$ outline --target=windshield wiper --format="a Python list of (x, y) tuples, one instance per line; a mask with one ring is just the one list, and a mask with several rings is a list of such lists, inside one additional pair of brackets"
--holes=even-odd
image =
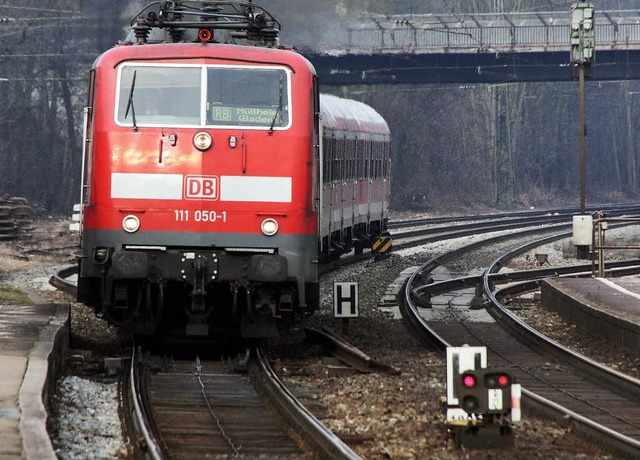
[(137, 73), (137, 69), (133, 75), (130, 91), (129, 93), (127, 105), (124, 118), (127, 119), (130, 109), (131, 111), (134, 131), (137, 131), (137, 125), (136, 121), (134, 104), (133, 97), (134, 92)]
[(273, 119), (270, 126), (268, 133), (270, 135), (274, 134), (273, 133), (273, 129), (276, 121), (282, 109), (283, 103), (283, 77), (284, 76), (280, 75), (279, 82), (279, 103)]

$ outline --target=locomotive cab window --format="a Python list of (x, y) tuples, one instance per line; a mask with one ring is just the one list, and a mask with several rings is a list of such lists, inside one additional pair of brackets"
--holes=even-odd
[(288, 88), (286, 74), (283, 70), (208, 68), (208, 99), (207, 103), (208, 123), (214, 125), (278, 127), (285, 127), (288, 123)]
[(133, 66), (123, 66), (120, 75), (119, 98), (117, 120), (124, 125), (200, 125), (201, 72), (197, 67), (185, 68), (181, 67)]
[(270, 130), (287, 129), (290, 125), (290, 108), (289, 73), (285, 69), (272, 67), (267, 68), (187, 65), (125, 64), (119, 68), (115, 121), (118, 125), (132, 127), (147, 126), (202, 127), (235, 127)]

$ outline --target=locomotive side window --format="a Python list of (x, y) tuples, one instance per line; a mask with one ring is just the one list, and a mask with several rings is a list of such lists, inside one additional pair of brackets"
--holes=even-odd
[(115, 120), (117, 124), (136, 128), (140, 126), (170, 126), (181, 127), (202, 126), (241, 127), (251, 129), (286, 129), (291, 125), (290, 107), (289, 74), (285, 69), (269, 67), (235, 67), (223, 66), (136, 64), (125, 63), (119, 67)]

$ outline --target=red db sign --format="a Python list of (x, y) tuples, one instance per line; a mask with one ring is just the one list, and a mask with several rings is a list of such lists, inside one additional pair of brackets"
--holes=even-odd
[(218, 180), (217, 176), (193, 176), (189, 175), (185, 177), (185, 185), (184, 190), (186, 199), (195, 199), (216, 200), (218, 197)]

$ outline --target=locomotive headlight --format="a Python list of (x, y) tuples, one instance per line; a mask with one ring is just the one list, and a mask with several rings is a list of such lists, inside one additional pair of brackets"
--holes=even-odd
[(197, 149), (201, 151), (205, 151), (211, 147), (212, 143), (212, 139), (210, 135), (206, 132), (199, 132), (195, 134), (193, 141), (194, 145)]
[(271, 236), (275, 235), (278, 231), (279, 227), (277, 222), (275, 219), (271, 218), (266, 218), (261, 224), (261, 229), (263, 234), (267, 236)]
[(133, 215), (129, 215), (124, 218), (122, 222), (122, 226), (125, 231), (129, 233), (133, 233), (137, 231), (140, 227), (140, 223), (139, 218)]

